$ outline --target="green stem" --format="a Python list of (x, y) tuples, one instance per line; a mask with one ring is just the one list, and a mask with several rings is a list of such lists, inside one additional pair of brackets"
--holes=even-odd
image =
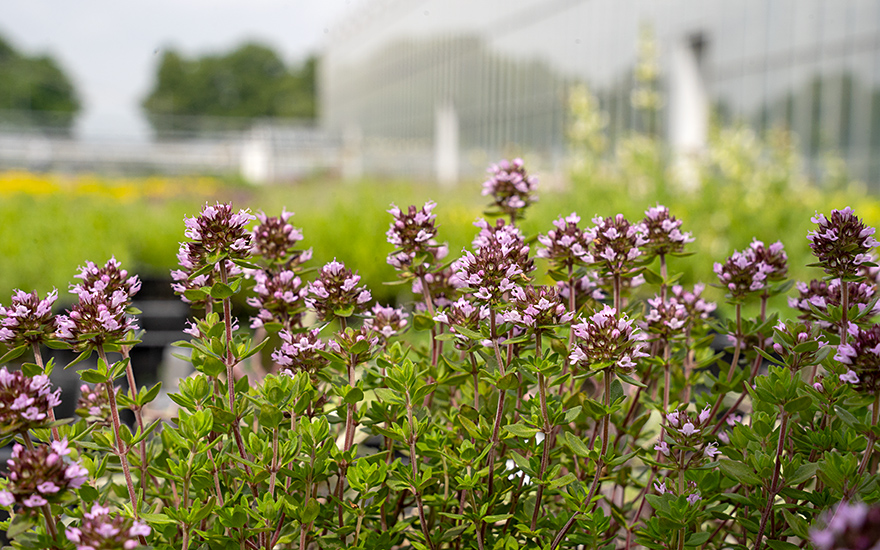
[(789, 417), (787, 413), (781, 405), (781, 417), (780, 434), (777, 446), (774, 472), (768, 492), (768, 498), (767, 503), (761, 517), (761, 521), (755, 543), (754, 550), (760, 550), (767, 521), (771, 514), (774, 501), (776, 496), (782, 488), (778, 486), (779, 484), (780, 474), (781, 470), (782, 456), (787, 436), (787, 432)]
[[(544, 435), (544, 439), (542, 443), (542, 454), (536, 499), (531, 524), (531, 530), (535, 531), (539, 515), (541, 512), (541, 504), (546, 481), (544, 476), (548, 468), (551, 448), (554, 438), (547, 405), (547, 395), (546, 380), (544, 374), (539, 371), (538, 374), (540, 403), (543, 422), (542, 432)], [(540, 367), (542, 355), (541, 344), (541, 332), (539, 328), (535, 330), (536, 349), (535, 353)], [(516, 513), (512, 509), (511, 513)]]
[[(39, 344), (36, 342), (32, 342), (32, 347), (35, 363), (37, 364), (41, 371), (45, 373), (45, 368)], [(60, 435), (57, 426), (52, 426), (51, 431), (54, 441), (60, 441)], [(54, 423), (56, 419), (54, 411), (54, 407), (49, 407), (48, 414), (50, 422)]]
[[(135, 519), (139, 519), (139, 506), (131, 475), (130, 467), (127, 456), (127, 450), (123, 442), (120, 437), (120, 432), (121, 424), (115, 394), (115, 387), (112, 381), (107, 381), (105, 385), (108, 395), (108, 399), (111, 412), (111, 417), (114, 433), (115, 452), (119, 458), (123, 471)], [(100, 357), (109, 368), (110, 364), (107, 359), (103, 346), (99, 344), (96, 349)]]
[[(604, 458), (608, 445), (608, 436), (610, 415), (606, 413), (603, 417), (603, 428), (602, 447), (599, 459), (596, 464), (596, 471), (590, 491), (585, 501), (586, 505), (590, 509), (594, 508), (590, 504), (597, 490), (602, 472), (604, 468)], [(558, 533), (551, 546), (551, 550), (555, 550), (565, 537), (574, 524), (578, 516), (581, 512), (576, 510)], [(610, 369), (606, 369), (604, 379), (604, 403), (606, 407), (610, 407), (610, 393), (611, 379), (614, 372)]]
[(431, 540), (429, 531), (424, 512), (424, 507), (421, 492), (419, 488), (418, 461), (416, 446), (417, 431), (413, 413), (413, 407), (409, 390), (408, 388), (406, 391), (406, 401), (407, 413), (410, 429), (410, 433), (408, 439), (410, 450), (410, 461), (414, 485), (411, 489), (416, 499), (417, 509), (420, 525), (427, 544), (430, 550), (434, 550), (434, 545)]
[[(51, 512), (50, 504), (45, 504), (40, 507), (46, 524), (47, 530), (53, 541), (58, 537), (57, 525), (55, 519)], [(27, 449), (33, 452), (34, 448), (33, 443), (28, 433), (26, 431), (21, 433)]]

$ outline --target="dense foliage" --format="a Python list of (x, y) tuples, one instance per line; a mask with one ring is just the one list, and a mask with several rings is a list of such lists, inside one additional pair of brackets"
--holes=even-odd
[(76, 115), (81, 108), (73, 83), (54, 58), (48, 55), (29, 56), (18, 51), (0, 36), (0, 80), (3, 84), (0, 88), (0, 121), (20, 125), (29, 125), (45, 127), (53, 127), (61, 131), (69, 131)]
[[(315, 118), (316, 100), (316, 57), (309, 57), (300, 67), (288, 67), (275, 51), (261, 44), (247, 43), (228, 53), (188, 59), (173, 49), (165, 50), (158, 67), (154, 86), (142, 104), (154, 129), (158, 131), (183, 130), (187, 131), (237, 129), (210, 126), (220, 121), (208, 117), (227, 117), (225, 124), (235, 124), (237, 119), (248, 119), (267, 117), (310, 119)], [(239, 120), (238, 123), (249, 125), (251, 120)]]
[[(254, 216), (224, 203), (209, 204), (186, 222), (173, 289), (201, 311), (179, 344), (197, 372), (180, 381), (171, 417), (150, 421), (159, 386), (121, 392), (118, 379), (138, 388), (129, 355), (139, 336), (131, 303), (141, 284), (116, 261), (82, 266), (72, 290), (78, 301), (62, 316), (49, 314), (54, 298), (19, 292), (1, 313), (0, 343), (29, 360), (18, 373), (0, 369), (2, 437), (17, 440), (8, 478), (0, 483), (0, 504), (14, 512), (6, 527), (18, 548), (389, 548), (798, 548), (872, 548), (880, 538), (871, 520), (880, 514), (876, 448), (880, 407), (880, 343), (874, 230), (848, 208), (813, 215), (805, 242), (813, 257), (810, 278), (792, 289), (790, 258), (774, 234), (762, 235), (731, 254), (690, 256), (715, 272), (710, 280), (693, 281), (677, 267), (702, 237), (687, 217), (655, 204), (638, 217), (596, 216), (587, 224), (576, 214), (536, 221), (543, 229), (528, 236), (519, 225), (534, 194), (534, 179), (515, 161), (499, 164), (485, 184), (500, 218), (477, 221), (474, 241), (450, 261), (441, 235), (442, 204), (388, 208), (386, 259), (418, 298), (402, 309), (375, 304), (371, 287), (339, 257), (314, 270), (308, 235), (293, 226), (291, 214)], [(77, 421), (55, 421), (51, 408), (60, 398), (45, 376), (55, 365), (42, 362), (41, 344), (74, 348), (89, 367), (79, 371), (85, 387)], [(703, 283), (718, 285), (733, 316), (718, 320)], [(239, 294), (256, 310), (249, 329), (239, 326), (232, 307)], [(265, 337), (277, 331), (281, 345), (270, 353)], [(788, 294), (788, 307), (773, 308), (771, 297)], [(120, 421), (119, 409), (135, 413), (131, 428)]]

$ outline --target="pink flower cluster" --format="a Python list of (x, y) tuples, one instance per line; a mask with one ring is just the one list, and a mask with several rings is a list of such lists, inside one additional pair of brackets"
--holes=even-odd
[(572, 320), (574, 314), (567, 311), (565, 306), (559, 298), (558, 290), (554, 287), (529, 285), (525, 287), (515, 287), (511, 292), (511, 308), (505, 311), (502, 316), (504, 320), (518, 326), (533, 330), (542, 327), (567, 323)]
[(644, 248), (648, 254), (657, 255), (665, 255), (673, 253), (680, 253), (684, 251), (684, 245), (694, 241), (690, 232), (682, 233), (680, 229), (682, 222), (670, 214), (668, 208), (662, 205), (649, 208), (645, 213), (646, 216), (642, 223), (646, 230), (646, 241)]
[(880, 244), (874, 237), (875, 228), (866, 226), (854, 213), (850, 206), (840, 210), (832, 210), (830, 219), (819, 213), (810, 220), (817, 225), (816, 229), (808, 233), (807, 238), (810, 242), (810, 247), (824, 271), (834, 277), (856, 276), (861, 266), (872, 261), (871, 250)]
[(348, 310), (359, 312), (364, 311), (366, 303), (372, 299), (370, 291), (363, 286), (357, 286), (360, 281), (360, 276), (345, 268), (343, 263), (337, 262), (335, 259), (322, 267), (317, 280), (308, 284), (307, 292), (304, 298), (307, 307), (315, 311), (320, 320), (328, 320), (338, 316), (337, 312)]
[(858, 390), (873, 394), (880, 390), (880, 325), (873, 325), (867, 329), (863, 329), (851, 323), (847, 331), (851, 337), (850, 341), (839, 345), (834, 359), (847, 366), (851, 370), (845, 375), (848, 379), (841, 377), (841, 380), (858, 384)]
[[(109, 425), (111, 412), (109, 399), (106, 385), (102, 384), (93, 388), (86, 384), (80, 386), (80, 396), (78, 400), (76, 413), (90, 421), (100, 425)], [(120, 388), (116, 388), (117, 394)]]
[(395, 247), (394, 251), (387, 256), (387, 263), (396, 269), (402, 270), (411, 268), (418, 254), (428, 254), (427, 260), (429, 265), (444, 258), (448, 252), (448, 248), (444, 245), (438, 245), (434, 240), (436, 233), (436, 216), (432, 210), (437, 206), (435, 202), (429, 200), (420, 210), (411, 204), (405, 213), (394, 205), (387, 211), (394, 217), (386, 234), (387, 241)]
[(631, 224), (621, 213), (615, 216), (603, 218), (599, 215), (592, 220), (595, 225), (589, 232), (592, 243), (592, 255), (597, 265), (607, 274), (625, 274), (633, 268), (635, 260), (644, 254), (640, 248), (648, 243), (647, 229), (644, 223)]
[(577, 226), (581, 219), (575, 212), (564, 218), (560, 217), (552, 223), (556, 229), (548, 231), (546, 235), (538, 235), (538, 241), (544, 246), (536, 251), (536, 257), (548, 259), (555, 266), (566, 270), (578, 265), (592, 264), (594, 260), (589, 248), (593, 237), (591, 233), (585, 231)]
[(244, 258), (249, 255), (251, 246), (251, 236), (245, 229), (246, 225), (256, 218), (246, 210), (241, 210), (237, 213), (233, 213), (232, 203), (218, 203), (214, 205), (206, 204), (198, 216), (190, 217), (185, 217), (184, 221), (186, 229), (184, 234), (187, 238), (200, 243), (205, 249), (208, 254), (226, 253), (232, 258)]
[(689, 318), (688, 325), (694, 325), (699, 320), (706, 320), (709, 316), (717, 307), (714, 302), (706, 302), (701, 296), (705, 286), (704, 284), (695, 284), (692, 291), (687, 291), (680, 285), (674, 285), (671, 289), (670, 301), (674, 303), (682, 305), (685, 309)]
[[(806, 322), (817, 325), (824, 329), (832, 329), (832, 324), (817, 317), (813, 311), (813, 307), (824, 313), (829, 306), (840, 307), (842, 299), (842, 288), (840, 279), (834, 279), (829, 281), (811, 280), (809, 284), (802, 282), (797, 282), (798, 298), (788, 297), (788, 305), (799, 312), (798, 318)], [(873, 283), (861, 282), (847, 282), (848, 298), (849, 307), (856, 306), (861, 314), (870, 304), (872, 313), (861, 319), (856, 323), (870, 323), (870, 318), (880, 312), (880, 304), (874, 301), (876, 287)]]
[(455, 274), (454, 284), (460, 288), (470, 289), (474, 298), (481, 303), (494, 305), (503, 301), (504, 295), (519, 284), (527, 281), (527, 276), (534, 268), (533, 262), (528, 258), (529, 250), (519, 230), (514, 225), (506, 225), (503, 219), (499, 219), (494, 227), (484, 220), (479, 220), (474, 224), (482, 229), (473, 242), (474, 252), (464, 251), (463, 256), (454, 262), (451, 267)]
[(15, 290), (9, 307), (0, 306), (0, 342), (11, 348), (26, 345), (38, 344), (53, 339), (55, 330), (55, 322), (52, 307), (57, 298), (57, 290), (53, 290), (46, 298), (40, 299), (36, 291), (26, 293), (20, 290)]
[(307, 291), (301, 280), (292, 270), (284, 270), (277, 273), (261, 270), (254, 270), (253, 275), (256, 284), (253, 289), (256, 295), (248, 298), (247, 303), (259, 310), (257, 316), (251, 318), (251, 328), (261, 327), (268, 323), (279, 323), (285, 328), (290, 329), (300, 325), (304, 307), (304, 302), (303, 298)]
[(282, 346), (271, 354), (272, 360), (285, 370), (293, 373), (302, 372), (309, 372), (312, 376), (329, 363), (319, 352), (327, 350), (326, 343), (319, 338), (320, 329), (315, 329), (310, 331), (299, 333), (293, 333), (287, 330), (280, 331), (279, 335), (282, 340)]
[(617, 310), (606, 305), (603, 310), (594, 314), (587, 320), (582, 319), (571, 327), (575, 336), (573, 348), (569, 356), (571, 365), (589, 368), (598, 363), (608, 363), (625, 372), (631, 372), (636, 366), (635, 360), (649, 355), (643, 351), (646, 345), (644, 332), (633, 327), (634, 319), (629, 319), (625, 313), (619, 315)]
[(663, 301), (660, 295), (647, 300), (648, 306), (648, 311), (643, 320), (638, 325), (652, 337), (668, 341), (682, 333), (682, 329), (689, 322), (689, 316), (686, 307), (673, 298)]
[(292, 213), (282, 210), (281, 217), (270, 217), (261, 211), (255, 216), (259, 223), (251, 233), (252, 246), (251, 251), (252, 255), (260, 256), (265, 260), (272, 263), (280, 263), (289, 268), (303, 263), (312, 258), (312, 250), (295, 250), (294, 246), (304, 238), (302, 232), (288, 223)]
[(151, 528), (144, 523), (118, 514), (111, 515), (109, 507), (104, 507), (96, 503), (92, 505), (91, 511), (83, 514), (83, 518), (78, 527), (70, 527), (65, 530), (65, 535), (69, 541), (77, 544), (77, 550), (115, 550), (119, 549), (132, 550), (140, 545), (138, 538), (150, 535)]
[(729, 296), (734, 300), (743, 300), (748, 294), (768, 288), (768, 277), (775, 271), (772, 266), (759, 259), (754, 248), (750, 247), (741, 251), (735, 251), (723, 264), (716, 262), (714, 266), (714, 271), (719, 278), (721, 285), (729, 291)]
[(43, 425), (49, 417), (50, 410), (61, 403), (60, 394), (62, 390), (53, 388), (48, 376), (42, 375), (31, 377), (25, 376), (21, 371), (9, 372), (5, 366), (0, 369), (0, 435), (25, 432), (29, 429)]
[[(702, 442), (704, 433), (711, 427), (711, 407), (707, 406), (697, 415), (693, 417), (685, 410), (673, 410), (665, 415), (665, 424), (666, 434), (673, 443), (680, 448), (689, 449), (696, 447)], [(717, 447), (717, 442), (713, 442), (706, 445), (703, 449), (701, 458), (712, 460), (720, 453)], [(668, 457), (675, 451), (675, 447), (670, 447), (669, 443), (665, 440), (659, 442), (654, 446), (655, 450)]]
[(8, 483), (5, 490), (0, 490), (0, 506), (8, 507), (17, 504), (23, 506), (26, 512), (50, 503), (59, 502), (67, 490), (79, 488), (88, 478), (88, 472), (77, 462), (68, 462), (63, 458), (71, 453), (66, 438), (59, 441), (53, 441), (48, 445), (40, 445), (32, 450), (26, 449), (20, 444), (14, 445), (12, 456), (7, 462), (8, 470)]
[(832, 509), (823, 514), (822, 522), (826, 527), (811, 529), (810, 536), (811, 542), (817, 550), (871, 550), (880, 546), (880, 506), (875, 504), (871, 506), (858, 502), (848, 502), (842, 501)]
[(390, 306), (386, 307), (376, 303), (371, 310), (372, 315), (368, 317), (364, 320), (364, 326), (376, 333), (380, 335), (383, 340), (386, 340), (402, 333), (406, 328), (408, 324), (407, 314), (401, 309), (397, 309)]
[(482, 196), (487, 196), (491, 195), (495, 206), (504, 214), (516, 217), (518, 213), (537, 200), (537, 196), (533, 194), (537, 187), (538, 181), (536, 177), (528, 174), (525, 169), (523, 160), (516, 157), (513, 161), (503, 160), (490, 166), (488, 170), (490, 176), (483, 184)]

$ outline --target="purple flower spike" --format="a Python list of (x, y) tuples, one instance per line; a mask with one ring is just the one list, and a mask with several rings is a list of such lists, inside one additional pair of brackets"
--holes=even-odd
[(126, 310), (131, 304), (131, 298), (140, 288), (140, 283), (136, 276), (129, 277), (126, 271), (120, 269), (115, 259), (111, 259), (104, 268), (100, 269), (90, 263), (82, 269), (79, 277), (84, 281), (72, 287), (72, 292), (78, 295), (80, 301), (65, 315), (60, 315), (56, 317), (57, 337), (68, 342), (74, 350), (78, 351), (93, 346), (124, 341), (128, 332), (138, 328), (136, 319), (126, 314)]
[(9, 372), (5, 366), (0, 369), (0, 435), (26, 431), (43, 425), (49, 417), (50, 410), (61, 403), (60, 396), (61, 390), (53, 387), (47, 376), (43, 375), (32, 377), (25, 376), (21, 371)]
[(68, 527), (64, 533), (69, 541), (77, 544), (77, 550), (93, 549), (91, 550), (116, 549), (132, 550), (140, 545), (138, 537), (146, 536), (151, 533), (151, 528), (146, 524), (128, 517), (117, 514), (111, 516), (109, 508), (94, 503), (90, 511), (83, 514), (83, 518), (78, 527)]
[(526, 287), (515, 287), (511, 292), (511, 308), (503, 313), (504, 320), (518, 326), (532, 330), (542, 327), (568, 323), (573, 317), (573, 313), (567, 312), (565, 307), (559, 298), (558, 291), (555, 287), (539, 286), (540, 287), (528, 286)]
[(277, 323), (288, 330), (301, 325), (301, 320), (305, 309), (304, 300), (306, 289), (302, 284), (301, 279), (291, 270), (283, 270), (277, 273), (261, 270), (255, 270), (252, 275), (255, 281), (254, 291), (256, 295), (248, 298), (247, 303), (259, 310), (257, 316), (251, 318), (251, 328), (261, 327), (268, 323)]
[(623, 372), (628, 374), (634, 370), (635, 360), (649, 355), (643, 351), (646, 346), (644, 335), (639, 329), (633, 327), (634, 321), (624, 314), (618, 315), (616, 310), (606, 305), (603, 310), (594, 314), (587, 320), (582, 319), (571, 328), (575, 335), (573, 350), (568, 358), (573, 366), (591, 368), (592, 364), (610, 362)]
[(830, 219), (819, 213), (810, 220), (817, 225), (816, 229), (808, 233), (807, 238), (810, 242), (810, 248), (827, 274), (840, 278), (857, 276), (863, 264), (872, 262), (871, 250), (879, 244), (874, 238), (875, 229), (867, 226), (854, 213), (850, 206), (841, 210), (832, 210)]
[(317, 280), (309, 284), (304, 298), (306, 306), (316, 312), (320, 320), (328, 320), (338, 316), (346, 317), (352, 313), (358, 313), (366, 310), (366, 303), (372, 299), (369, 290), (364, 286), (357, 286), (360, 281), (360, 276), (350, 270), (346, 269), (345, 265), (335, 260), (322, 267)]
[(646, 237), (648, 242), (643, 246), (647, 254), (654, 255), (664, 255), (683, 252), (685, 244), (695, 241), (690, 233), (682, 233), (680, 229), (683, 222), (670, 215), (668, 208), (662, 205), (658, 205), (649, 209), (645, 212), (646, 216), (642, 223), (646, 229)]
[(576, 213), (572, 214), (564, 218), (560, 217), (553, 222), (555, 229), (548, 231), (546, 235), (539, 235), (538, 240), (542, 247), (538, 249), (536, 256), (548, 259), (556, 268), (568, 270), (578, 265), (592, 264), (595, 260), (589, 250), (592, 236), (577, 226), (581, 219)]
[(512, 225), (507, 225), (500, 218), (493, 227), (482, 219), (474, 224), (482, 229), (473, 242), (475, 252), (464, 251), (464, 255), (452, 264), (451, 268), (455, 274), (453, 282), (460, 288), (470, 289), (472, 298), (482, 304), (495, 305), (503, 301), (506, 294), (528, 280), (527, 276), (534, 268), (534, 264), (528, 257), (529, 249), (518, 229)]
[[(394, 251), (387, 256), (387, 263), (399, 271), (412, 270), (418, 275), (423, 275), (430, 271), (430, 267), (444, 258), (448, 252), (448, 247), (444, 245), (438, 245), (434, 239), (437, 233), (436, 224), (436, 215), (432, 213), (437, 204), (430, 200), (420, 210), (411, 205), (405, 213), (393, 205), (388, 212), (394, 217), (386, 234), (387, 241), (395, 247)], [(420, 262), (416, 262), (418, 255), (423, 255)]]
[(750, 247), (742, 251), (735, 251), (724, 264), (714, 263), (714, 271), (719, 278), (721, 286), (727, 290), (730, 298), (735, 301), (740, 301), (744, 299), (750, 294), (767, 288), (768, 278), (775, 271), (773, 267), (759, 258), (754, 248)]
[(596, 226), (589, 231), (591, 246), (591, 252), (597, 265), (607, 274), (624, 274), (634, 269), (636, 260), (644, 255), (641, 248), (649, 242), (647, 236), (647, 229), (644, 223), (631, 224), (621, 213), (613, 217), (596, 217), (592, 220)]
[(0, 342), (11, 348), (26, 345), (39, 344), (53, 339), (55, 330), (55, 322), (52, 307), (57, 298), (57, 290), (53, 290), (46, 298), (40, 299), (36, 291), (26, 293), (20, 290), (15, 290), (9, 307), (0, 306)]
[(512, 161), (503, 160), (491, 166), (488, 170), (490, 177), (483, 184), (482, 196), (487, 196), (491, 195), (495, 205), (501, 213), (510, 217), (514, 220), (521, 217), (525, 208), (537, 201), (537, 197), (534, 192), (538, 184), (537, 178), (527, 173), (522, 159), (517, 158)]
[(839, 345), (834, 359), (840, 362), (848, 367), (848, 372), (839, 376), (840, 381), (855, 384), (859, 391), (873, 394), (880, 390), (880, 325), (874, 325), (870, 328), (865, 330), (852, 325), (850, 333), (852, 337), (849, 343)]
[(385, 307), (377, 304), (371, 309), (372, 317), (367, 317), (364, 321), (364, 325), (379, 335), (383, 341), (387, 340), (403, 332), (406, 328), (408, 324), (407, 315), (402, 309), (397, 309), (390, 307)]
[(22, 512), (28, 514), (36, 514), (39, 507), (45, 504), (60, 502), (69, 490), (79, 488), (88, 478), (88, 473), (78, 462), (68, 462), (65, 458), (70, 452), (66, 438), (48, 445), (40, 445), (31, 450), (17, 444), (13, 448), (12, 458), (7, 461), (9, 481), (4, 491), (0, 491), (0, 505), (8, 507), (17, 504), (22, 506)]
[(330, 362), (318, 352), (326, 351), (326, 343), (318, 337), (319, 329), (315, 329), (311, 331), (295, 334), (283, 329), (279, 334), (282, 340), (282, 347), (274, 351), (271, 356), (274, 361), (283, 368), (282, 372), (294, 373), (307, 372), (313, 377)]
[(261, 211), (255, 216), (259, 223), (251, 233), (252, 248), (251, 253), (258, 256), (269, 262), (282, 264), (289, 268), (297, 267), (310, 259), (312, 254), (310, 250), (294, 250), (295, 245), (304, 238), (301, 230), (293, 227), (289, 222), (292, 213), (282, 210), (281, 217), (270, 217)]
[(833, 510), (826, 511), (819, 523), (826, 526), (821, 529), (811, 529), (810, 538), (813, 545), (817, 550), (870, 550), (877, 547), (880, 542), (880, 506), (876, 505), (871, 506), (861, 503), (840, 502)]
[[(842, 287), (840, 279), (834, 279), (829, 281), (812, 280), (809, 284), (797, 281), (798, 298), (790, 297), (788, 301), (789, 306), (799, 312), (798, 318), (810, 324), (814, 324), (826, 330), (833, 328), (832, 324), (816, 316), (813, 310), (813, 306), (821, 312), (825, 312), (829, 306), (840, 307), (842, 298)], [(864, 312), (868, 306), (872, 306), (871, 313), (856, 321), (859, 325), (870, 325), (871, 318), (880, 312), (880, 302), (874, 302), (876, 285), (865, 282), (847, 282), (849, 307), (857, 306), (860, 312)]]

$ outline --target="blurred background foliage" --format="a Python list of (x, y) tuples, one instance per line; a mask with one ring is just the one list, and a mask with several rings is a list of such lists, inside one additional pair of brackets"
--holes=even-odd
[[(303, 246), (314, 248), (314, 267), (335, 258), (361, 273), (376, 299), (384, 303), (404, 303), (412, 299), (408, 287), (383, 285), (396, 277), (384, 258), (392, 250), (385, 240), (391, 202), (403, 208), (433, 200), (438, 203), (439, 239), (449, 243), (451, 260), (469, 245), (477, 229), (471, 223), (481, 215), (486, 202), (478, 180), (447, 188), (404, 181), (341, 182), (323, 176), (293, 184), (256, 187), (243, 182), (204, 177), (158, 177), (122, 178), (9, 172), (0, 174), (0, 214), (4, 228), (0, 236), (0, 296), (8, 296), (13, 288), (47, 290), (56, 287), (64, 293), (77, 267), (88, 260), (103, 262), (112, 255), (143, 276), (165, 277), (176, 264), (177, 243), (183, 239), (183, 217), (196, 214), (205, 202), (232, 200), (235, 206), (278, 215), (283, 207), (295, 213), (291, 223), (305, 231)], [(587, 227), (595, 215), (609, 216), (621, 212), (633, 221), (643, 218), (646, 208), (664, 203), (697, 239), (690, 247), (695, 255), (671, 260), (671, 272), (684, 271), (686, 282), (715, 282), (712, 266), (757, 238), (768, 244), (781, 239), (791, 259), (791, 276), (798, 280), (822, 277), (818, 270), (805, 267), (811, 260), (806, 236), (814, 213), (850, 206), (871, 226), (880, 222), (880, 203), (858, 183), (850, 180), (841, 161), (829, 156), (822, 174), (806, 174), (792, 134), (776, 129), (761, 137), (745, 127), (714, 128), (708, 150), (696, 158), (672, 157), (661, 142), (644, 133), (634, 134), (610, 152), (601, 138), (603, 116), (587, 89), (576, 89), (571, 96), (571, 169), (563, 189), (545, 190), (520, 225), (531, 236), (550, 230), (553, 219), (577, 211)], [(526, 154), (526, 167), (542, 178)], [(721, 302), (721, 290), (710, 289), (711, 297)]]
[[(48, 55), (26, 55), (20, 52), (4, 38), (0, 36), (0, 122), (9, 125), (29, 125), (36, 124), (63, 134), (70, 132), (75, 117), (81, 109), (80, 102), (71, 80), (56, 60)], [(21, 113), (28, 113), (26, 117)]]
[(235, 128), (204, 128), (205, 120), (216, 120), (209, 117), (225, 117), (232, 125), (237, 121), (246, 127), (253, 123), (253, 119), (267, 117), (312, 120), (316, 114), (316, 56), (311, 56), (298, 66), (287, 66), (277, 52), (267, 46), (256, 43), (246, 43), (227, 53), (188, 58), (173, 49), (166, 50), (159, 64), (153, 87), (141, 104), (155, 132), (204, 130), (223, 130)]

